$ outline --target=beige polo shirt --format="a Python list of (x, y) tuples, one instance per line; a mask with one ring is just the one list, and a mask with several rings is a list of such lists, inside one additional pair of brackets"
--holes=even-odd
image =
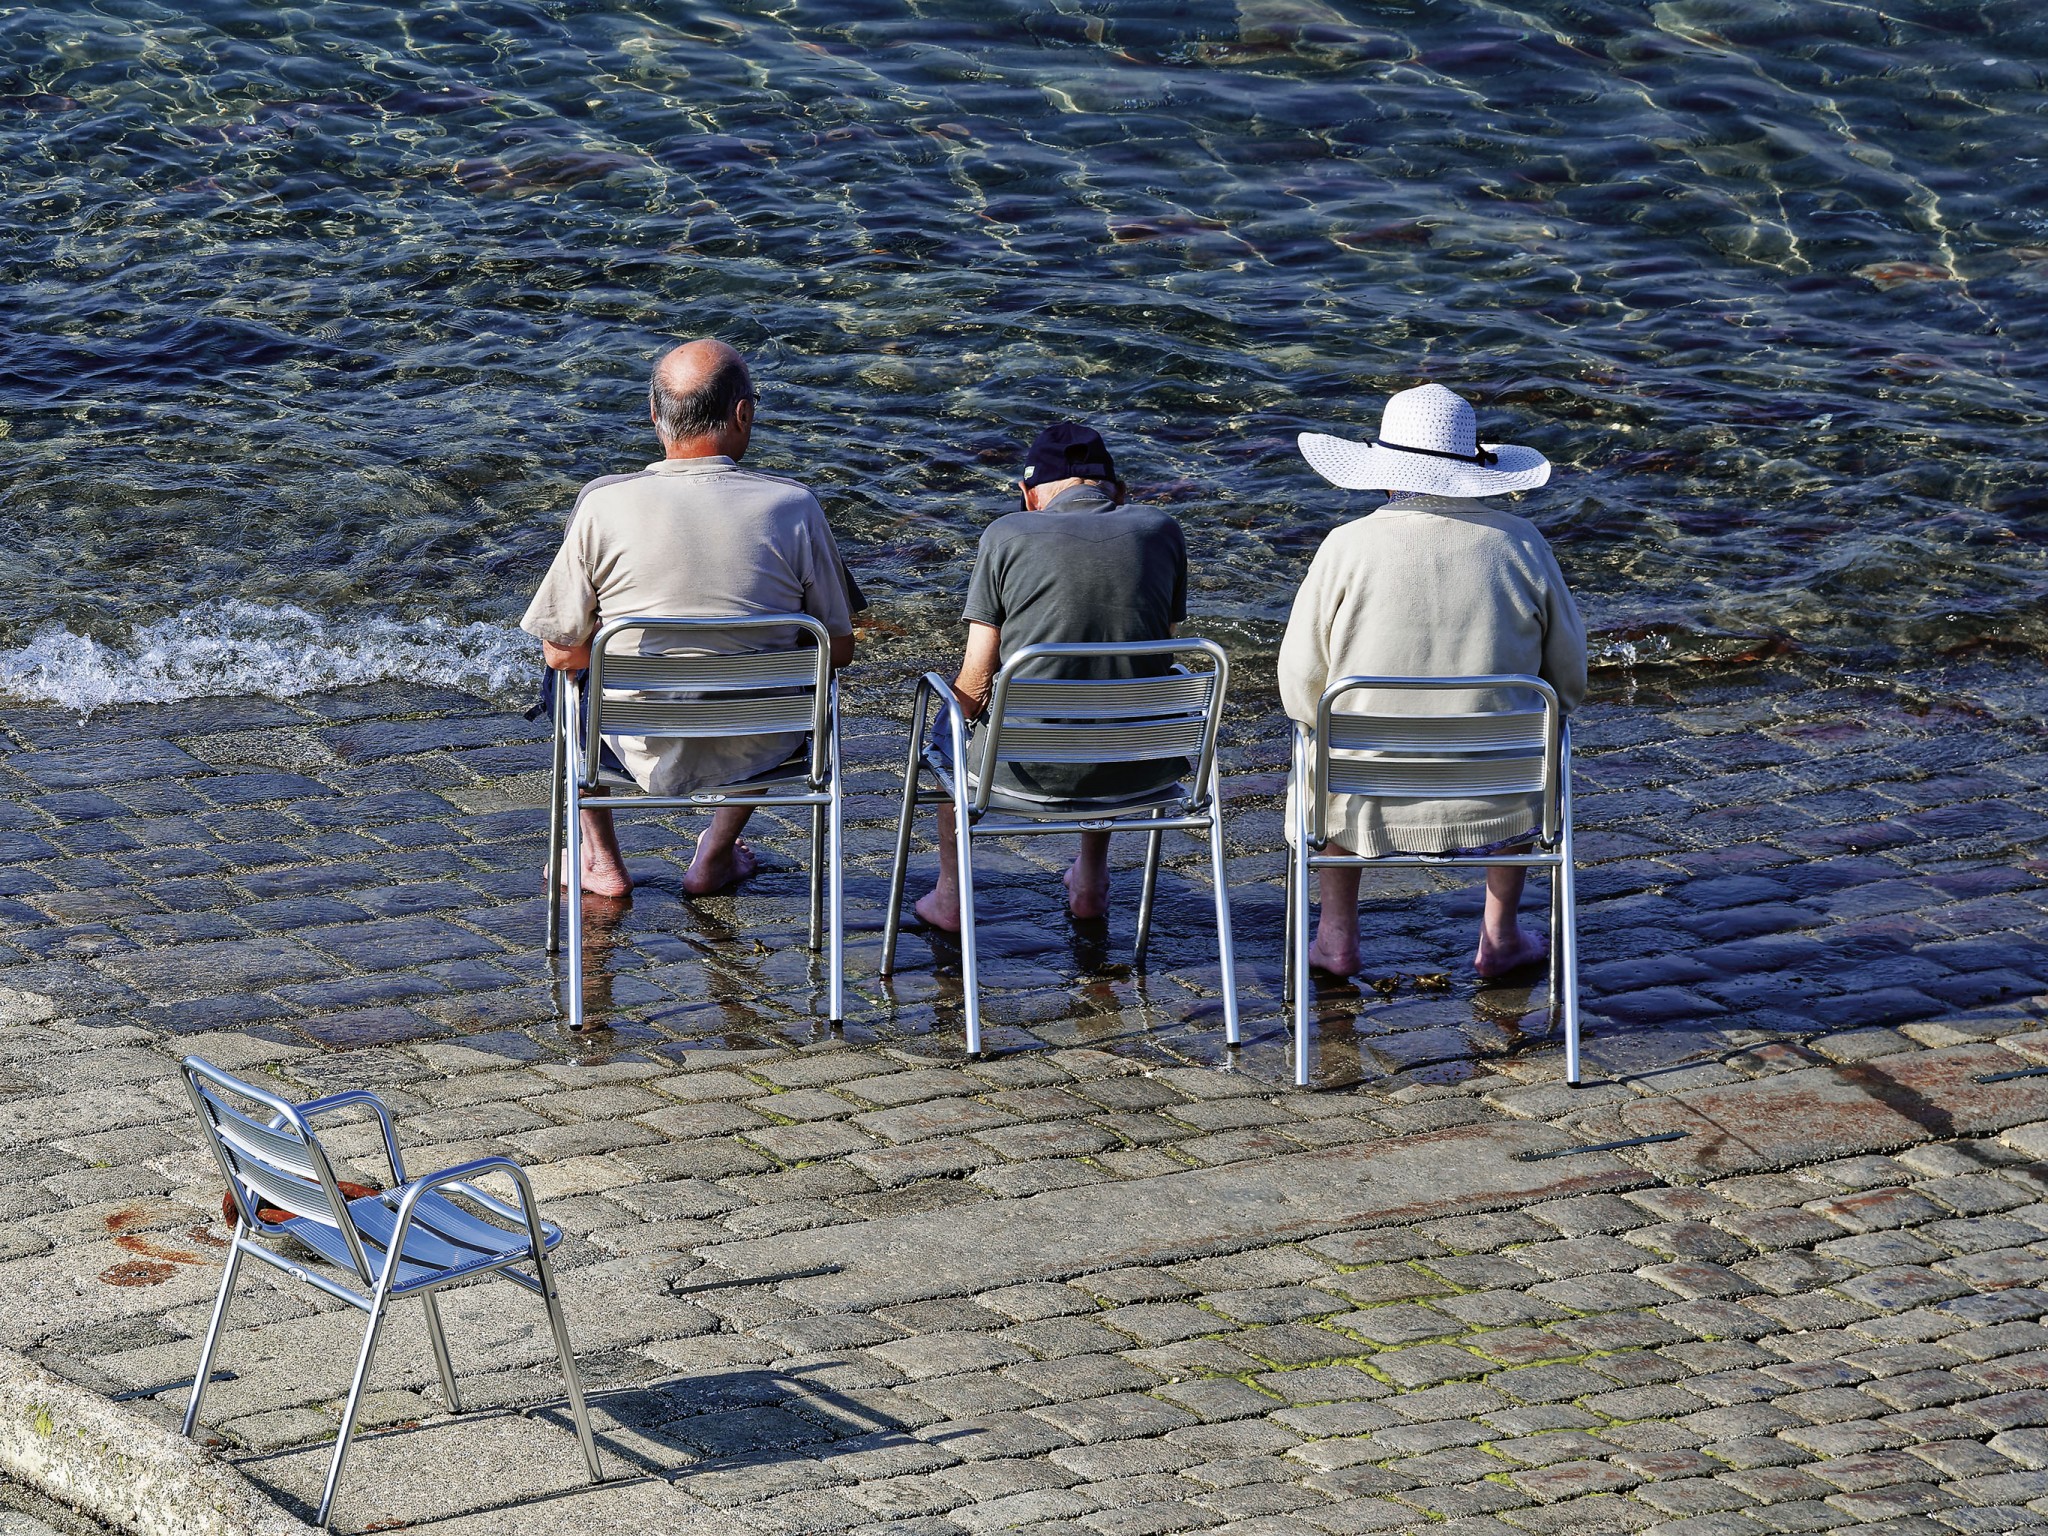
[[(739, 617), (770, 613), (803, 613), (819, 620), (833, 637), (852, 634), (848, 577), (822, 509), (813, 494), (793, 481), (741, 469), (728, 457), (661, 460), (641, 472), (592, 480), (580, 493), (560, 549), (520, 623), (523, 630), (564, 648), (586, 643), (605, 619), (618, 616)], [(610, 738), (635, 780), (651, 793), (673, 794), (714, 787), (776, 766), (803, 742), (800, 734), (704, 739)], [(793, 626), (779, 635), (708, 633), (690, 653), (715, 654), (796, 645), (802, 633)]]

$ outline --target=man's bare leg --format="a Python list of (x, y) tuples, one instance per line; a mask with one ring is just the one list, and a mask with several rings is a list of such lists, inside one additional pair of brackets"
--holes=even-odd
[(933, 889), (915, 903), (914, 912), (928, 927), (950, 933), (959, 933), (961, 925), (957, 856), (952, 806), (941, 806), (937, 819), (939, 867), (938, 879)]
[(607, 810), (585, 807), (581, 814), (582, 837), (581, 888), (585, 893), (612, 898), (624, 897), (632, 892), (633, 884), (617, 842), (612, 814)]
[[(1490, 979), (1535, 965), (1548, 958), (1548, 945), (1543, 938), (1521, 931), (1517, 912), (1526, 881), (1526, 869), (1520, 866), (1492, 866), (1487, 870), (1486, 895), (1479, 946), (1473, 964), (1480, 977)], [(1522, 852), (1527, 845), (1506, 851)]]
[(1073, 917), (1084, 920), (1100, 919), (1107, 913), (1110, 878), (1108, 860), (1110, 833), (1102, 831), (1080, 833), (1080, 851), (1063, 879), (1069, 894), (1069, 909)]
[[(1340, 976), (1351, 976), (1360, 969), (1358, 899), (1362, 870), (1356, 867), (1319, 870), (1321, 907), (1317, 933), (1309, 951), (1310, 966)], [(1352, 851), (1333, 842), (1325, 844), (1324, 853), (1342, 856)]]
[(756, 855), (739, 836), (752, 814), (752, 807), (727, 807), (714, 813), (709, 827), (700, 835), (693, 860), (683, 879), (684, 890), (691, 895), (708, 895), (754, 875), (758, 866)]

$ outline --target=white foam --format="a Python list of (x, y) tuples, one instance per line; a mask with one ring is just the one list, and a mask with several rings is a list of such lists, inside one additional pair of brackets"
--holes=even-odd
[(0, 695), (74, 709), (83, 714), (115, 704), (174, 702), (203, 696), (262, 695), (280, 698), (391, 679), (504, 694), (527, 685), (538, 666), (538, 644), (513, 627), (483, 622), (457, 623), (431, 618), (402, 621), (383, 616), (327, 619), (295, 606), (268, 606), (230, 599), (133, 628), (118, 645), (76, 633), (59, 624), (46, 625), (18, 650), (0, 652)]

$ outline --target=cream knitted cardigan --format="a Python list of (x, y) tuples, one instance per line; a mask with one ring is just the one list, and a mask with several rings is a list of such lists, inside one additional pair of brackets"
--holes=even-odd
[[(1296, 598), (1280, 654), (1278, 683), (1288, 716), (1312, 726), (1319, 697), (1332, 680), (1359, 675), (1427, 677), (1510, 673), (1535, 674), (1553, 686), (1567, 711), (1582, 701), (1588, 680), (1584, 625), (1546, 540), (1527, 520), (1502, 507), (1477, 499), (1412, 496), (1394, 499), (1370, 515), (1335, 529), (1320, 547)], [(1533, 830), (1539, 821), (1534, 796), (1438, 801), (1383, 801), (1339, 794), (1330, 800), (1330, 840), (1368, 857), (1395, 851), (1440, 852), (1487, 846)], [(1388, 690), (1350, 694), (1344, 707), (1362, 712), (1416, 712), (1417, 695)], [(1475, 691), (1433, 708), (1489, 708), (1505, 702), (1497, 694)]]

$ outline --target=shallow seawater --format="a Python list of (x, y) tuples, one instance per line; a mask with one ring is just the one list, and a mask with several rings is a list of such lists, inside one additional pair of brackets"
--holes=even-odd
[(0, 11), (0, 692), (88, 703), (406, 676), (502, 687), (525, 665), (512, 622), (546, 563), (577, 483), (653, 457), (643, 413), (646, 362), (671, 339), (714, 332), (751, 354), (763, 396), (757, 463), (816, 485), (882, 619), (945, 645), (976, 540), (1036, 426), (1061, 415), (1098, 422), (1141, 496), (1171, 505), (1189, 527), (1197, 615), (1251, 646), (1269, 645), (1317, 540), (1373, 501), (1326, 487), (1291, 449), (1305, 426), (1370, 436), (1385, 392), (1427, 378), (1470, 393), (1489, 437), (1541, 447), (1558, 473), (1523, 505), (1554, 542), (1610, 657), (1726, 657), (1787, 648), (2019, 697), (2048, 636), (2048, 501), (2039, 490), (2048, 271), (2048, 13), (2028, 0), (1872, 5), (1823, 0), (1546, 0), (1509, 6), (1261, 0), (1118, 4), (800, 0), (724, 6), (567, 0), (372, 5), (98, 2)]

